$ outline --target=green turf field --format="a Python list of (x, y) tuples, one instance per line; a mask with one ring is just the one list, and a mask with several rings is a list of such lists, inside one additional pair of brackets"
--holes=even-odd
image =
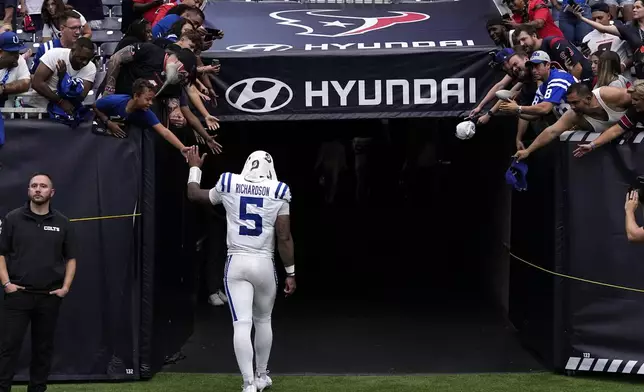
[[(371, 392), (376, 391), (463, 392), (608, 392), (644, 391), (644, 383), (638, 378), (626, 378), (604, 379), (590, 378), (588, 374), (571, 377), (560, 376), (549, 373), (533, 373), (527, 374), (447, 375), (413, 376), (390, 376), (386, 377), (366, 376), (274, 376), (273, 392)], [(241, 382), (239, 376), (223, 376), (204, 374), (186, 374), (162, 373), (155, 376), (152, 380), (133, 383), (120, 383), (52, 384), (48, 390), (52, 392), (79, 391), (113, 392), (117, 391), (138, 392), (208, 392), (241, 391)], [(14, 391), (23, 392), (27, 389), (22, 385), (14, 387)]]

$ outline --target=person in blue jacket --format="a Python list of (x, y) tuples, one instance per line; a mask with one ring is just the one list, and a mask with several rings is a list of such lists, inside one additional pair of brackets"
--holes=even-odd
[(190, 148), (185, 146), (171, 131), (161, 124), (158, 118), (150, 109), (153, 103), (156, 91), (154, 85), (149, 81), (142, 79), (137, 79), (134, 83), (132, 90), (133, 96), (122, 94), (113, 94), (105, 96), (100, 99), (95, 103), (93, 108), (96, 115), (106, 126), (108, 131), (114, 136), (120, 138), (125, 138), (127, 134), (122, 127), (129, 123), (141, 128), (150, 128), (154, 130), (167, 141), (179, 150), (185, 157)]
[(204, 13), (200, 9), (181, 4), (175, 7), (162, 19), (155, 25), (153, 26), (152, 31), (153, 39), (165, 37), (175, 23), (181, 20), (181, 18), (189, 20), (195, 28), (199, 28), (203, 23), (205, 19)]

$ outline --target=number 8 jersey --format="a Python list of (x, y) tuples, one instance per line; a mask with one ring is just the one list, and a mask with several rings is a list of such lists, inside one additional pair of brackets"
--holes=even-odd
[(570, 107), (567, 102), (566, 98), (567, 90), (571, 85), (578, 82), (576, 78), (570, 73), (554, 68), (550, 70), (550, 72), (548, 80), (542, 83), (539, 87), (535, 95), (532, 105), (536, 105), (543, 102), (548, 102), (553, 104), (553, 111), (556, 117), (560, 118)]
[(275, 223), (278, 215), (290, 215), (291, 190), (285, 183), (275, 180), (266, 180), (259, 182), (248, 182), (240, 174), (224, 173), (220, 177), (215, 187), (209, 191), (210, 202), (214, 205), (222, 203), (226, 211), (227, 221), (227, 238), (228, 254), (234, 255), (238, 254), (273, 258), (275, 242)]

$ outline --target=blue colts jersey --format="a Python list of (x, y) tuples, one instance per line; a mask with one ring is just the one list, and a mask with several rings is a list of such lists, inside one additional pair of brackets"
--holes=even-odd
[(532, 105), (535, 105), (544, 102), (549, 102), (554, 105), (553, 112), (557, 118), (561, 117), (570, 107), (566, 100), (566, 94), (569, 87), (578, 81), (575, 77), (567, 72), (556, 69), (551, 69), (548, 80), (542, 83), (539, 87), (535, 95)]

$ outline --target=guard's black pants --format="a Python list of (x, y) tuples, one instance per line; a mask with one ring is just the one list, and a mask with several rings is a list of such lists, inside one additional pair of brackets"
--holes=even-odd
[(54, 338), (58, 315), (62, 299), (54, 295), (30, 293), (22, 291), (4, 295), (2, 316), (0, 322), (0, 392), (9, 392), (16, 369), (25, 333), (31, 321), (32, 335), (31, 339), (32, 351), (28, 392), (44, 392), (47, 388), (46, 384), (50, 372)]

